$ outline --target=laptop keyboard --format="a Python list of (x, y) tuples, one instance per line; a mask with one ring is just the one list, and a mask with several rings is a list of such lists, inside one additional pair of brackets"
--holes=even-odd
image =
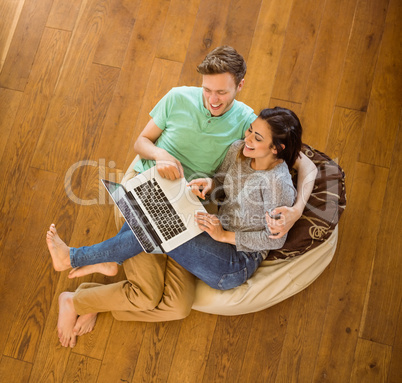
[(122, 197), (117, 203), (118, 207), (122, 212), (127, 221), (127, 222), (135, 234), (138, 240), (147, 252), (151, 252), (155, 249), (155, 245), (151, 242), (149, 238), (143, 229), (138, 224), (137, 219), (130, 204), (126, 201), (126, 197)]
[(182, 220), (168, 200), (165, 194), (158, 184), (156, 180), (153, 178), (147, 182), (142, 184), (134, 189), (151, 216), (156, 225), (166, 241), (186, 230), (186, 227)]

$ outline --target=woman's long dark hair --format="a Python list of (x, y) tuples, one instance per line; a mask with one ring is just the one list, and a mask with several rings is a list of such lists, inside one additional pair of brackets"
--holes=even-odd
[(301, 150), (302, 140), (301, 142), (302, 132), (302, 127), (299, 119), (295, 113), (289, 109), (278, 107), (273, 108), (266, 108), (261, 111), (258, 117), (267, 122), (271, 129), (272, 139), (272, 145), (277, 151), (276, 158), (284, 160), (290, 169), (293, 167), (298, 157)]
[[(277, 151), (276, 157), (285, 161), (290, 170), (293, 167), (298, 157), (301, 150), (302, 140), (302, 127), (299, 119), (295, 113), (289, 109), (278, 107), (273, 108), (268, 108), (261, 111), (259, 117), (267, 122), (271, 128), (272, 140), (273, 145)], [(284, 150), (281, 146), (284, 145)]]

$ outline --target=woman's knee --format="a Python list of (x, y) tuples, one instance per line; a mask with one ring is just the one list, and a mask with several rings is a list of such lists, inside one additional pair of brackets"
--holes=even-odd
[(223, 275), (221, 279), (219, 281), (216, 286), (210, 286), (212, 287), (221, 290), (228, 290), (239, 286), (245, 282), (246, 282), (248, 278), (247, 275), (247, 269), (245, 266), (244, 268), (236, 272), (231, 273)]

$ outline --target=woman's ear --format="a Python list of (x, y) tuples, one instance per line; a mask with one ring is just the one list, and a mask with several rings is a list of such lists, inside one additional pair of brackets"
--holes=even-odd
[[(277, 155), (278, 153), (278, 152), (275, 146), (273, 144), (271, 148), (271, 149), (273, 153), (273, 154)], [(285, 149), (285, 145), (284, 144), (280, 144), (280, 145), (283, 151)]]

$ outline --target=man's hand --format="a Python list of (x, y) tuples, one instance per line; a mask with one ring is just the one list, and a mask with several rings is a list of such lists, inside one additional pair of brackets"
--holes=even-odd
[(297, 208), (293, 207), (287, 207), (285, 206), (276, 208), (271, 211), (271, 216), (279, 215), (280, 213), (280, 218), (278, 219), (271, 218), (268, 212), (266, 214), (266, 219), (268, 227), (272, 235), (268, 236), (271, 238), (276, 239), (283, 237), (291, 228), (297, 220), (301, 217), (302, 213)]
[(162, 129), (159, 128), (151, 118), (142, 132), (141, 132), (134, 145), (134, 149), (141, 158), (146, 159), (155, 160), (158, 173), (164, 178), (172, 180), (184, 177), (183, 169), (181, 163), (164, 149), (157, 147), (155, 144), (162, 133)]
[(164, 150), (160, 150), (156, 159), (156, 166), (157, 170), (161, 177), (171, 180), (173, 180), (184, 177), (184, 173), (183, 168), (180, 162), (174, 157), (165, 151)]
[(191, 188), (192, 192), (200, 198), (205, 200), (206, 195), (212, 191), (214, 187), (213, 184), (213, 180), (210, 178), (198, 178), (200, 179), (195, 179), (190, 182), (188, 184)]

